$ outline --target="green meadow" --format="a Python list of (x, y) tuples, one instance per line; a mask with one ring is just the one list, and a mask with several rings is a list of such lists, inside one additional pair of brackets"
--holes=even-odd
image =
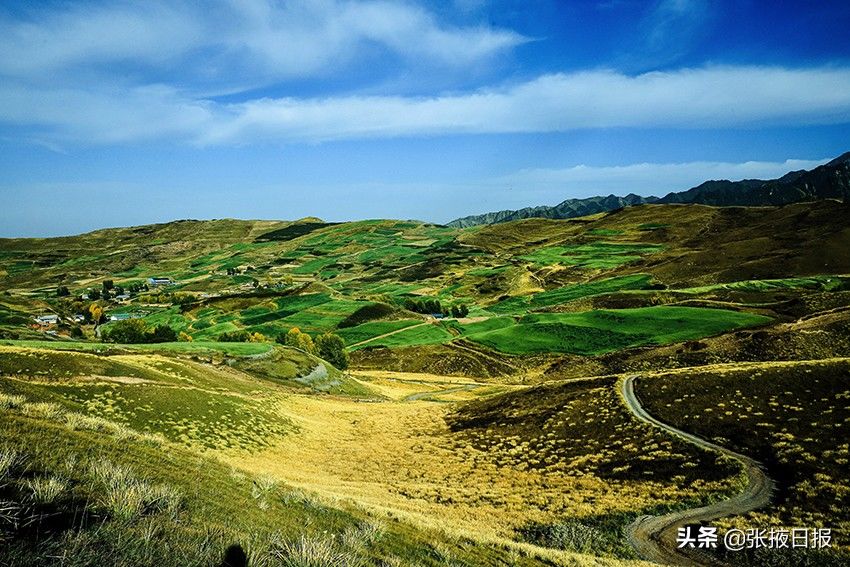
[(652, 344), (660, 345), (705, 337), (736, 329), (766, 324), (771, 320), (767, 317), (727, 310), (660, 306), (634, 309), (608, 310), (596, 310), (578, 313), (552, 313), (530, 314), (522, 317), (516, 325), (470, 334), (470, 339), (500, 351), (513, 354), (556, 352), (586, 355), (595, 355), (627, 348)]

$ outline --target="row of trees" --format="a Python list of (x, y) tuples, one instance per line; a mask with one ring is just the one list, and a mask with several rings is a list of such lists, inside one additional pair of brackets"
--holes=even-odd
[(335, 367), (342, 370), (347, 369), (349, 362), (349, 356), (345, 348), (344, 339), (338, 335), (330, 332), (318, 335), (315, 340), (308, 334), (300, 331), (299, 327), (294, 327), (285, 334), (278, 337), (277, 341), (287, 346), (293, 347), (318, 356), (329, 362)]
[(154, 343), (173, 342), (178, 340), (178, 336), (175, 330), (166, 325), (149, 326), (143, 319), (130, 319), (117, 322), (102, 332), (102, 336), (103, 340), (111, 342), (132, 344), (145, 343)]
[(264, 342), (268, 339), (261, 333), (257, 332), (251, 333), (245, 330), (234, 330), (236, 331), (225, 332), (219, 335), (218, 340), (221, 342)]
[[(340, 336), (333, 333), (326, 333), (319, 335), (314, 339), (308, 334), (303, 332), (295, 326), (287, 332), (278, 336), (276, 342), (291, 347), (299, 349), (310, 354), (316, 355), (329, 362), (338, 369), (347, 369), (349, 362), (349, 357), (345, 347), (345, 342)], [(222, 342), (266, 342), (266, 337), (259, 332), (251, 333), (245, 330), (235, 330), (220, 334), (217, 339)]]
[(443, 306), (439, 299), (427, 298), (418, 299), (410, 298), (406, 298), (402, 306), (409, 311), (425, 314), (441, 314), (454, 317), (464, 317), (468, 315), (470, 309), (464, 304), (460, 304), (449, 306)]

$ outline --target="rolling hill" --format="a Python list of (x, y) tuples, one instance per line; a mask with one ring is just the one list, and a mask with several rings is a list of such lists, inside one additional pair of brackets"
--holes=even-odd
[[(77, 564), (158, 565), (177, 555), (196, 565), (219, 564), (226, 553), (244, 553), (254, 565), (637, 565), (642, 553), (629, 536), (639, 518), (682, 513), (735, 496), (748, 481), (740, 462), (637, 420), (617, 392), (627, 376), (643, 404), (657, 418), (763, 462), (780, 492), (766, 507), (743, 518), (717, 520), (723, 530), (760, 522), (775, 525), (813, 521), (833, 527), (836, 539), (847, 535), (846, 482), (837, 471), (846, 458), (846, 381), (850, 344), (850, 204), (824, 199), (776, 206), (720, 207), (689, 203), (638, 204), (570, 219), (531, 218), (463, 228), (385, 219), (330, 224), (312, 217), (295, 221), (186, 221), (100, 231), (55, 239), (0, 239), (0, 502), (0, 562), (11, 565), (60, 564), (56, 557), (79, 557)], [(316, 340), (329, 334), (340, 337), (350, 358), (349, 368), (335, 367), (304, 343), (280, 345), (294, 328)], [(172, 330), (177, 342), (121, 344), (104, 339), (126, 323)], [(846, 549), (812, 552), (811, 565), (846, 565)], [(793, 565), (794, 556), (746, 554), (741, 564)], [(827, 169), (785, 177), (809, 184)], [(813, 494), (814, 486), (834, 496), (836, 506)]]

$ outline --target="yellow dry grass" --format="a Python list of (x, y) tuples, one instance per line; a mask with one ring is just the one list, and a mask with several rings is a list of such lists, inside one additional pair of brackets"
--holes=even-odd
[(233, 466), (257, 474), (266, 474), (330, 502), (344, 501), (430, 529), (438, 529), (450, 535), (515, 547), (515, 529), (530, 522), (556, 522), (564, 518), (633, 510), (662, 501), (684, 497), (706, 487), (684, 487), (678, 493), (651, 481), (611, 481), (582, 473), (580, 464), (571, 470), (552, 472), (501, 463), (452, 436), (443, 418), (453, 406), (435, 394), (426, 399), (410, 394), (448, 391), (451, 401), (475, 397), (477, 388), (485, 386), (464, 378), (380, 372), (357, 375), (360, 380), (382, 393), (389, 400), (369, 403), (340, 398), (292, 395), (280, 401), (279, 412), (298, 426), (298, 433), (282, 438), (272, 447), (255, 452), (229, 451), (222, 457)]

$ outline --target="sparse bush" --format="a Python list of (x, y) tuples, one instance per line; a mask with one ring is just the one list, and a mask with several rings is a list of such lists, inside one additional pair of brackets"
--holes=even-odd
[(522, 535), (525, 540), (535, 544), (547, 547), (585, 553), (598, 552), (600, 547), (606, 547), (605, 536), (599, 530), (578, 521), (570, 521), (554, 524), (533, 524), (520, 530)]
[(113, 433), (116, 425), (105, 419), (95, 416), (90, 416), (74, 412), (70, 412), (64, 415), (65, 424), (69, 429), (76, 430), (86, 430), (107, 433)]
[(4, 524), (15, 527), (16, 527), (20, 519), (21, 513), (23, 510), (23, 506), (17, 502), (4, 500), (0, 500), (0, 530)]
[(385, 526), (378, 522), (368, 521), (364, 521), (355, 526), (350, 526), (343, 532), (341, 540), (345, 548), (355, 550), (367, 546), (375, 542), (381, 538), (385, 530)]
[(310, 495), (299, 489), (291, 489), (293, 490), (288, 490), (282, 494), (281, 501), (286, 505), (300, 504), (304, 506), (311, 506), (315, 504), (314, 500)]

